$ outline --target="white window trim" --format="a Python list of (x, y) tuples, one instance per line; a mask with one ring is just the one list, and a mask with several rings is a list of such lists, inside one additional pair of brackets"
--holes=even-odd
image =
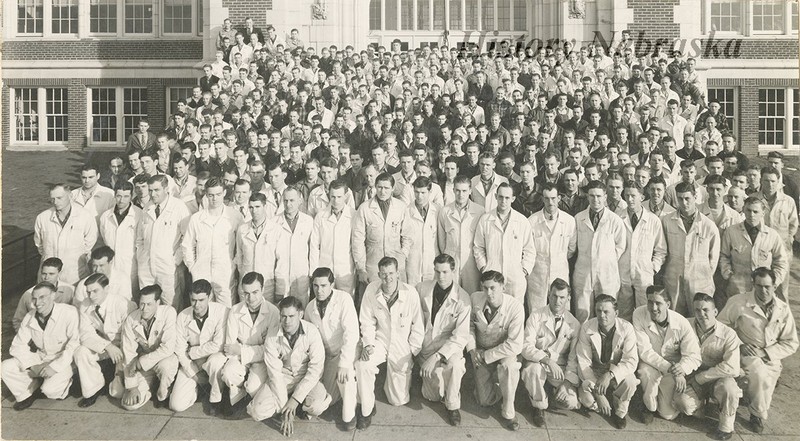
[[(779, 150), (783, 153), (795, 155), (800, 154), (800, 146), (796, 145), (792, 145), (792, 123), (794, 116), (793, 87), (761, 87), (757, 89), (780, 89), (784, 90), (784, 109), (785, 113), (784, 118), (784, 144), (759, 144), (758, 147), (759, 154), (766, 153), (772, 151)], [(758, 104), (762, 103), (759, 99)]]
[[(162, 31), (161, 35), (165, 37), (194, 37), (198, 36), (197, 34), (198, 14), (202, 14), (202, 11), (198, 11), (197, 7), (198, 3), (194, 0), (190, 0), (191, 12), (191, 24), (189, 32), (180, 33), (172, 32), (170, 33)], [(166, 0), (158, 0), (160, 5), (159, 10), (159, 25), (163, 31), (164, 25)]]
[[(738, 36), (753, 38), (775, 39), (775, 37), (796, 39), (798, 34), (798, 30), (792, 30), (792, 0), (784, 0), (780, 3), (784, 6), (783, 16), (784, 20), (784, 32), (776, 31), (757, 31), (753, 30), (753, 2), (750, 0), (740, 0), (741, 4), (740, 10), (742, 13), (740, 20), (742, 32), (725, 31), (714, 31), (715, 36), (725, 37)], [(711, 4), (713, 0), (703, 0), (701, 7), (702, 9), (702, 31), (703, 35), (709, 35), (711, 32)]]
[[(88, 147), (105, 148), (123, 148), (127, 145), (127, 140), (124, 135), (124, 89), (147, 89), (147, 86), (116, 86), (112, 87), (98, 86), (93, 87), (88, 87), (86, 95), (87, 103), (87, 130), (86, 134)], [(93, 123), (92, 102), (92, 91), (95, 89), (115, 89), (116, 111), (115, 115), (117, 122), (117, 141), (95, 141), (92, 139)]]
[(76, 40), (80, 38), (81, 24), (81, 19), (80, 0), (77, 2), (78, 10), (78, 30), (74, 33), (56, 33), (52, 32), (52, 24), (53, 16), (52, 14), (53, 0), (42, 0), (43, 13), (42, 18), (42, 33), (20, 33), (17, 31), (19, 18), (18, 0), (5, 0), (12, 12), (13, 22), (9, 28), (10, 33), (16, 38), (21, 39), (29, 39), (38, 41), (45, 40)]
[[(50, 87), (9, 87), (9, 110), (10, 122), (9, 143), (11, 146), (26, 147), (61, 147), (66, 148), (68, 141), (52, 141), (46, 140), (48, 133), (48, 125), (46, 109), (47, 100), (46, 97), (46, 89), (51, 88), (57, 88), (66, 89), (66, 87), (60, 86), (54, 86)], [(17, 133), (15, 107), (16, 89), (28, 89), (30, 88), (37, 90), (37, 116), (39, 139), (36, 141), (17, 141)]]
[[(437, 34), (441, 34), (444, 30), (432, 30), (433, 26), (433, 0), (412, 0), (411, 29), (405, 30), (402, 29), (402, 0), (396, 0), (397, 12), (397, 30), (387, 30), (386, 23), (386, 0), (380, 0), (380, 29), (368, 31), (375, 33), (395, 32), (399, 34), (413, 32), (424, 32)], [(461, 29), (452, 29), (450, 26), (450, 13), (451, 9), (450, 0), (445, 0), (445, 13), (444, 20), (445, 30), (452, 32), (470, 31), (491, 32), (496, 30), (499, 22), (498, 15), (498, 4), (497, 0), (478, 0), (477, 9), (477, 29), (470, 29), (466, 28), (466, 0), (461, 0), (460, 17), (461, 15)], [(509, 30), (499, 31), (500, 33), (516, 33), (520, 34), (528, 32), (526, 30), (514, 30), (515, 26), (515, 7), (517, 2), (525, 2), (529, 0), (509, 0)], [(418, 29), (418, 2), (426, 2), (429, 4), (428, 13), (428, 21), (431, 29)], [(484, 2), (491, 2), (494, 11), (492, 29), (483, 29), (483, 23), (482, 10)], [(525, 20), (528, 21), (528, 10), (531, 5), (526, 5), (526, 15)]]
[(167, 86), (165, 89), (166, 94), (165, 97), (165, 110), (166, 120), (167, 126), (172, 119), (171, 98), (171, 93), (173, 89), (191, 89), (197, 85), (195, 84), (191, 85), (183, 86), (177, 85), (179, 86)]
[(733, 132), (737, 132), (740, 127), (741, 122), (739, 115), (739, 96), (740, 88), (736, 86), (711, 86), (707, 89), (733, 89), (733, 117), (736, 125)]

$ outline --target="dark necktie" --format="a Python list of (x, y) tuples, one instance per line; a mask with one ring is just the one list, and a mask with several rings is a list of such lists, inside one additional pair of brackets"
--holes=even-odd
[(95, 308), (95, 312), (100, 320), (104, 323), (104, 318), (100, 313), (100, 305), (96, 305)]
[(555, 324), (554, 328), (555, 330), (555, 334), (558, 335), (560, 331), (563, 324), (563, 317), (559, 316), (556, 316), (555, 319)]
[(631, 213), (630, 218), (630, 220), (632, 228), (633, 229), (635, 230), (639, 220), (637, 215), (635, 213)]
[(155, 208), (155, 213), (157, 219), (160, 216), (161, 212), (161, 210), (160, 205), (157, 204)]

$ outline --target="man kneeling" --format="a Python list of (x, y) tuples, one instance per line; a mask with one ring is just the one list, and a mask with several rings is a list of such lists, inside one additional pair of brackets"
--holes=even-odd
[(264, 345), (264, 356), (267, 372), (267, 380), (256, 393), (247, 410), (254, 420), (259, 421), (271, 417), (277, 413), (282, 415), (281, 431), (286, 436), (292, 436), (295, 415), (305, 419), (308, 414), (317, 416), (326, 410), (332, 399), (321, 382), (325, 361), (325, 350), (319, 330), (311, 323), (303, 320), (303, 306), (301, 301), (293, 295), (282, 299), (278, 304), (281, 328), (267, 336)]

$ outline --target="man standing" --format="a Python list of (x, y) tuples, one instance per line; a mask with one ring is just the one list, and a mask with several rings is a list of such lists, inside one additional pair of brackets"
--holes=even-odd
[(700, 408), (703, 402), (713, 397), (719, 409), (719, 422), (716, 431), (711, 434), (712, 438), (723, 441), (731, 438), (734, 430), (734, 423), (741, 393), (736, 381), (740, 373), (740, 348), (741, 342), (733, 329), (717, 320), (717, 311), (714, 298), (704, 293), (697, 293), (693, 300), (694, 318), (689, 320), (699, 340), (702, 363), (689, 379), (686, 393), (690, 399), (689, 404), (690, 411)]
[(437, 225), (437, 239), (440, 251), (453, 257), (456, 262), (455, 279), (461, 287), (470, 292), (475, 292), (479, 290), (480, 273), (475, 262), (475, 257), (472, 251), (474, 236), (478, 222), (485, 211), (483, 207), (470, 200), (471, 187), (469, 178), (465, 176), (456, 176), (453, 185), (454, 201), (441, 209), (438, 216)]
[(43, 261), (51, 257), (57, 257), (62, 261), (63, 265), (61, 276), (62, 281), (69, 284), (75, 284), (82, 278), (88, 276), (88, 268), (87, 263), (90, 252), (96, 243), (98, 234), (97, 223), (92, 213), (72, 203), (69, 188), (63, 184), (56, 184), (51, 189), (49, 193), (52, 208), (42, 212), (36, 217), (34, 229), (34, 242)]
[(207, 280), (201, 279), (192, 283), (189, 301), (190, 305), (179, 313), (176, 320), (176, 338), (175, 351), (180, 367), (176, 376), (169, 404), (171, 410), (180, 412), (187, 409), (197, 401), (197, 383), (210, 383), (209, 401), (212, 415), (216, 415), (220, 410), (220, 403), (222, 398), (221, 385), (222, 381), (220, 373), (226, 361), (222, 351), (228, 314), (228, 309), (220, 303), (210, 301), (213, 291), (211, 284)]
[(471, 199), (477, 204), (482, 206), (486, 212), (491, 212), (498, 205), (495, 196), (501, 183), (508, 183), (507, 179), (495, 173), (495, 160), (493, 155), (489, 152), (483, 152), (478, 159), (479, 175), (472, 178), (471, 183), (472, 192)]
[(163, 301), (168, 304), (181, 306), (184, 284), (183, 256), (181, 243), (190, 215), (189, 211), (184, 203), (168, 194), (168, 182), (165, 175), (158, 175), (147, 179), (151, 201), (146, 208), (137, 229), (136, 238), (137, 259), (140, 287), (157, 284), (162, 288)]
[(540, 307), (532, 312), (525, 325), (525, 335), (522, 353), (524, 364), (521, 375), (533, 407), (533, 424), (538, 427), (544, 427), (544, 412), (548, 407), (548, 394), (545, 388), (545, 384), (552, 386), (557, 405), (562, 408), (575, 409), (579, 408), (576, 388), (579, 382), (576, 372), (570, 372), (567, 368), (574, 365), (575, 349), (581, 324), (569, 311), (571, 297), (569, 284), (563, 279), (557, 277), (550, 285), (548, 295), (549, 303)]
[(690, 183), (680, 182), (676, 188), (678, 211), (662, 217), (662, 223), (667, 243), (668, 254), (664, 270), (664, 288), (670, 299), (670, 307), (683, 316), (692, 316), (691, 300), (696, 292), (714, 293), (713, 275), (717, 267), (720, 249), (720, 236), (715, 224), (697, 209), (694, 187)]
[(733, 328), (741, 341), (741, 366), (748, 380), (746, 394), (749, 399), (749, 403), (751, 429), (756, 433), (762, 433), (771, 403), (773, 393), (782, 369), (781, 360), (795, 353), (799, 345), (794, 319), (788, 304), (775, 296), (776, 278), (773, 271), (764, 267), (759, 267), (752, 272), (753, 291), (732, 297), (717, 319), (722, 323)]
[(516, 391), (520, 377), (520, 364), (518, 357), (523, 349), (524, 337), (524, 309), (521, 302), (511, 295), (506, 293), (504, 276), (500, 272), (489, 270), (483, 273), (481, 277), (482, 290), (473, 294), (471, 300), (470, 337), (465, 349), (470, 355), (475, 371), (475, 396), (480, 406), (491, 406), (502, 400), (501, 414), (503, 424), (508, 430), (515, 431), (519, 429), (519, 423), (516, 417), (514, 403)]
[(639, 381), (634, 374), (639, 362), (636, 332), (631, 324), (617, 316), (617, 303), (615, 298), (601, 293), (594, 299), (595, 317), (586, 321), (581, 328), (576, 349), (578, 378), (582, 381), (578, 393), (579, 402), (587, 408), (612, 418), (612, 422), (617, 429), (624, 429), (627, 425), (627, 417), (630, 401), (636, 391)]
[[(761, 171), (761, 186), (760, 191), (754, 195), (766, 201), (767, 205), (765, 212), (765, 223), (776, 230), (782, 239), (787, 250), (792, 250), (794, 238), (798, 229), (798, 214), (796, 204), (789, 195), (784, 192), (783, 188), (783, 184), (780, 180), (780, 173), (775, 167), (764, 167)], [(779, 295), (784, 291), (779, 289)]]
[(272, 334), (279, 327), (279, 313), (277, 307), (272, 303), (265, 301), (263, 292), (264, 278), (260, 273), (251, 272), (244, 275), (242, 282), (242, 301), (232, 307), (227, 320), (224, 353), (228, 359), (222, 371), (221, 381), (229, 387), (230, 401), (234, 406), (248, 394), (252, 397), (267, 380), (267, 369), (264, 363), (264, 343), (266, 336)]
[(84, 281), (87, 296), (78, 306), (80, 317), (80, 346), (74, 351), (74, 359), (79, 375), (83, 398), (77, 405), (82, 408), (93, 406), (107, 384), (99, 362), (109, 359), (114, 366), (114, 375), (109, 390), (110, 396), (118, 395), (122, 388), (123, 356), (121, 338), (122, 325), (127, 316), (136, 308), (131, 301), (116, 295), (110, 295), (107, 291), (109, 280), (104, 274), (94, 273)]
[(536, 250), (533, 239), (530, 222), (521, 214), (511, 208), (514, 198), (512, 187), (506, 182), (500, 184), (496, 191), (496, 208), (482, 216), (478, 223), (474, 236), (473, 249), (476, 265), (481, 272), (492, 270), (501, 272), (504, 276), (504, 285), (506, 290), (521, 303), (525, 301), (526, 285), (526, 278), (532, 270), (536, 260)]
[(352, 431), (356, 426), (356, 410), (357, 390), (354, 366), (359, 335), (358, 320), (351, 293), (334, 288), (335, 280), (333, 271), (326, 267), (317, 267), (311, 275), (311, 285), (315, 295), (305, 309), (305, 318), (319, 329), (326, 353), (322, 382), (331, 398), (331, 403), (342, 400), (342, 422), (346, 431)]
[(266, 364), (267, 380), (256, 393), (247, 409), (252, 418), (257, 421), (271, 417), (277, 413), (282, 414), (281, 431), (284, 436), (293, 436), (294, 415), (306, 420), (308, 415), (318, 416), (327, 409), (331, 401), (331, 397), (321, 382), (325, 361), (325, 349), (319, 330), (310, 322), (303, 320), (303, 305), (297, 297), (289, 296), (279, 301), (280, 327), (268, 333), (264, 345), (264, 359)]
[(73, 377), (72, 365), (73, 355), (80, 343), (78, 311), (71, 305), (56, 303), (55, 298), (56, 287), (50, 282), (42, 282), (33, 287), (31, 297), (35, 310), (31, 311), (25, 316), (9, 350), (11, 358), (2, 361), (2, 380), (15, 398), (14, 410), (19, 411), (29, 408), (35, 402), (37, 389), (50, 399), (63, 399), (67, 396)]
[(115, 206), (100, 215), (99, 233), (103, 243), (114, 251), (114, 257), (111, 270), (112, 274), (118, 275), (120, 280), (115, 281), (123, 292), (133, 293), (138, 291), (138, 274), (135, 245), (136, 237), (136, 230), (143, 214), (140, 208), (132, 205), (133, 184), (125, 181), (119, 183), (118, 187), (114, 190)]
[(124, 392), (115, 398), (121, 398), (121, 405), (127, 410), (136, 410), (150, 400), (152, 383), (158, 380), (158, 388), (155, 402), (166, 403), (170, 389), (178, 369), (178, 360), (175, 354), (176, 334), (176, 312), (172, 306), (161, 304), (162, 289), (155, 284), (142, 289), (139, 293), (139, 308), (131, 313), (123, 322), (122, 333), (122, 347), (124, 366)]
[[(362, 340), (361, 354), (355, 365), (359, 401), (361, 405), (361, 413), (357, 415), (357, 427), (362, 430), (371, 426), (371, 419), (375, 412), (375, 383), (379, 365), (386, 363), (387, 374), (384, 389), (390, 404), (397, 406), (404, 405), (409, 402), (413, 359), (420, 351), (424, 336), (424, 328), (419, 295), (413, 287), (400, 281), (401, 272), (397, 261), (394, 257), (386, 256), (377, 263), (379, 280), (369, 284), (364, 292), (360, 312), (360, 325)], [(391, 187), (389, 181), (380, 181), (388, 185), (382, 190), (390, 195)]]
[(432, 261), (439, 253), (439, 244), (437, 240), (437, 221), (438, 213), (441, 208), (438, 204), (431, 201), (431, 190), (434, 186), (428, 177), (418, 177), (413, 183), (413, 201), (409, 204), (406, 215), (409, 233), (411, 237), (415, 238), (415, 245), (410, 249), (406, 266), (406, 279), (409, 284), (415, 285), (426, 280), (432, 280), (434, 276)]
[(452, 257), (446, 254), (440, 254), (433, 260), (434, 280), (424, 281), (416, 286), (419, 293), (425, 329), (422, 347), (418, 357), (422, 379), (422, 394), (425, 399), (435, 402), (443, 401), (447, 410), (449, 423), (453, 426), (459, 426), (461, 422), (460, 408), (461, 404), (461, 381), (466, 369), (463, 351), (469, 339), (469, 324), (471, 309), (470, 295), (456, 283), (455, 276), (456, 263)]
[(207, 279), (212, 285), (215, 301), (228, 307), (232, 306), (232, 298), (231, 287), (234, 282), (233, 277), (234, 266), (233, 262), (235, 247), (235, 234), (241, 219), (238, 213), (230, 207), (224, 204), (224, 190), (221, 182), (216, 178), (211, 177), (205, 184), (205, 195), (208, 202), (207, 206), (191, 216), (185, 233), (182, 240), (182, 249), (184, 260), (194, 280)]
[[(323, 267), (332, 269), (335, 278), (334, 285), (336, 289), (344, 291), (354, 297), (355, 289), (354, 276), (355, 266), (351, 246), (352, 227), (356, 211), (347, 202), (347, 196), (348, 190), (344, 182), (337, 180), (330, 184), (328, 195), (330, 203), (318, 213), (314, 220), (309, 247), (309, 270)], [(306, 312), (306, 318), (311, 320), (311, 316)]]
[(658, 216), (644, 209), (642, 205), (643, 199), (643, 190), (631, 182), (627, 182), (623, 190), (623, 195), (628, 207), (623, 220), (626, 236), (626, 248), (619, 261), (619, 270), (621, 286), (618, 296), (618, 303), (619, 315), (626, 320), (631, 319), (636, 308), (645, 305), (647, 301), (645, 293), (648, 286), (652, 285), (655, 274), (659, 272), (667, 256), (667, 247), (661, 222)]
[(309, 247), (314, 221), (309, 215), (300, 211), (300, 207), (303, 202), (303, 195), (294, 187), (289, 187), (283, 193), (283, 198), (285, 210), (283, 216), (276, 217), (275, 221), (283, 238), (283, 242), (290, 244), (286, 250), (288, 265), (288, 275), (287, 288), (285, 292), (276, 292), (276, 301), (285, 295), (297, 297), (302, 300), (303, 304), (307, 304), (309, 297)]
[(94, 216), (99, 222), (99, 217), (109, 209), (114, 206), (114, 193), (111, 189), (98, 185), (99, 174), (97, 166), (90, 164), (82, 166), (80, 174), (82, 186), (71, 191), (72, 202), (82, 207)]
[(573, 276), (573, 281), (575, 300), (575, 317), (583, 323), (589, 318), (590, 312), (594, 310), (593, 303), (596, 295), (606, 294), (616, 298), (620, 289), (619, 260), (625, 250), (627, 243), (625, 229), (622, 219), (605, 207), (606, 199), (606, 187), (601, 181), (591, 181), (586, 187), (590, 207), (576, 215), (577, 241), (578, 256)]
[(575, 219), (567, 213), (558, 208), (559, 198), (557, 185), (553, 183), (542, 184), (541, 197), (544, 204), (544, 209), (533, 214), (528, 218), (531, 228), (534, 245), (536, 249), (536, 259), (533, 269), (527, 278), (526, 304), (530, 312), (538, 310), (547, 304), (547, 294), (545, 294), (555, 279), (569, 280), (569, 261), (576, 252), (577, 240)]
[(650, 424), (656, 411), (666, 420), (673, 420), (681, 413), (690, 414), (694, 412), (689, 405), (686, 377), (692, 373), (701, 363), (701, 355), (698, 340), (688, 320), (670, 308), (670, 297), (660, 285), (647, 287), (647, 304), (637, 308), (633, 315), (633, 325), (640, 337), (639, 354), (641, 362), (638, 369), (639, 377), (642, 383), (644, 408), (643, 413), (643, 423)]

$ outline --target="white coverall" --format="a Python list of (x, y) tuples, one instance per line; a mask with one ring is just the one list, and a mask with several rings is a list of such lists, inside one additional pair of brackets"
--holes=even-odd
[(235, 234), (241, 218), (232, 208), (224, 206), (220, 215), (214, 217), (208, 209), (203, 209), (191, 216), (185, 233), (182, 240), (182, 250), (184, 261), (194, 280), (204, 279), (210, 282), (214, 292), (214, 300), (228, 307), (232, 307), (232, 298), (231, 287), (233, 283), (234, 255), (236, 241)]
[(511, 294), (522, 304), (525, 300), (525, 296), (527, 288), (526, 275), (531, 273), (536, 261), (536, 249), (533, 239), (530, 222), (521, 214), (514, 210), (510, 211), (507, 225), (505, 230), (496, 210), (483, 214), (479, 221), (474, 235), (473, 251), (477, 268), (482, 272), (493, 270), (501, 272), (505, 277), (505, 284), (506, 293)]
[(284, 293), (276, 293), (276, 303), (285, 296), (293, 296), (298, 298), (302, 301), (303, 305), (307, 305), (310, 295), (310, 286), (309, 277), (311, 273), (309, 266), (309, 245), (314, 222), (310, 216), (302, 212), (298, 212), (296, 224), (293, 232), (284, 216), (275, 217), (275, 221), (278, 225), (282, 235), (288, 238), (289, 247), (287, 253), (289, 267), (287, 289)]
[(483, 207), (469, 200), (466, 209), (462, 212), (457, 209), (454, 203), (447, 205), (440, 210), (438, 218), (437, 238), (441, 252), (449, 255), (456, 260), (455, 280), (469, 293), (480, 290), (480, 273), (475, 262), (475, 257), (472, 251), (475, 231), (476, 231), (478, 222), (485, 211)]
[(409, 235), (406, 217), (406, 205), (398, 199), (391, 199), (387, 215), (385, 219), (379, 206), (376, 197), (362, 204), (358, 209), (353, 223), (352, 240), (352, 252), (357, 272), (366, 271), (369, 279), (358, 283), (367, 283), (379, 280), (378, 275), (378, 263), (384, 256), (394, 257), (398, 262), (398, 271), (402, 281), (405, 277), (405, 271), (406, 259), (410, 251), (412, 244), (416, 244), (415, 240)]
[(632, 226), (631, 221), (627, 215), (622, 218), (626, 235), (626, 245), (625, 250), (619, 260), (620, 290), (618, 297), (618, 306), (619, 316), (627, 320), (631, 319), (635, 308), (647, 304), (646, 290), (653, 282), (654, 275), (659, 271), (667, 256), (667, 245), (660, 219), (655, 214), (643, 209), (635, 230)]
[(97, 222), (92, 214), (76, 204), (72, 204), (70, 215), (63, 227), (61, 226), (54, 207), (44, 211), (36, 217), (34, 228), (34, 242), (43, 261), (51, 257), (58, 257), (64, 264), (60, 274), (60, 279), (69, 284), (74, 284), (84, 277), (89, 275), (88, 261), (89, 255), (97, 240), (98, 234)]
[(508, 179), (495, 173), (493, 177), (493, 181), (488, 192), (486, 192), (482, 183), (480, 175), (474, 176), (471, 180), (471, 186), (472, 190), (470, 198), (475, 203), (483, 207), (484, 211), (488, 213), (495, 210), (497, 206), (496, 191), (501, 183), (508, 183)]
[(544, 211), (542, 210), (531, 215), (528, 219), (531, 225), (533, 240), (536, 250), (536, 261), (527, 279), (526, 302), (529, 311), (534, 311), (547, 304), (547, 297), (550, 285), (557, 277), (565, 281), (569, 281), (569, 267), (568, 260), (575, 254), (577, 247), (577, 239), (575, 219), (566, 212), (559, 210), (552, 222), (546, 219)]
[(429, 202), (427, 216), (423, 219), (413, 200), (407, 210), (406, 218), (409, 234), (415, 241), (414, 245), (410, 248), (406, 264), (406, 279), (408, 284), (415, 285), (426, 280), (433, 280), (434, 274), (434, 266), (433, 261), (440, 253), (437, 238), (437, 219), (440, 206)]
[(117, 279), (120, 285), (128, 285), (121, 288), (121, 292), (138, 292), (139, 287), (136, 254), (136, 229), (143, 215), (142, 210), (138, 207), (131, 205), (125, 218), (118, 224), (113, 208), (100, 215), (100, 223), (99, 232), (103, 242), (115, 252), (111, 265), (112, 278)]
[(309, 268), (311, 272), (321, 267), (326, 267), (331, 269), (335, 277), (334, 288), (347, 292), (353, 297), (355, 290), (355, 268), (351, 246), (351, 237), (353, 221), (355, 214), (355, 210), (349, 207), (344, 207), (338, 219), (328, 207), (320, 211), (314, 220), (309, 247)]
[[(261, 274), (264, 278), (263, 294), (267, 301), (276, 304), (287, 290), (289, 271), (289, 258), (288, 254), (289, 246), (288, 237), (282, 234), (280, 228), (273, 220), (267, 219), (260, 235), (256, 236), (252, 222), (244, 223), (238, 227), (236, 234), (236, 251), (235, 262), (238, 272), (240, 281), (247, 273), (255, 271)], [(241, 293), (241, 282), (238, 287)]]

